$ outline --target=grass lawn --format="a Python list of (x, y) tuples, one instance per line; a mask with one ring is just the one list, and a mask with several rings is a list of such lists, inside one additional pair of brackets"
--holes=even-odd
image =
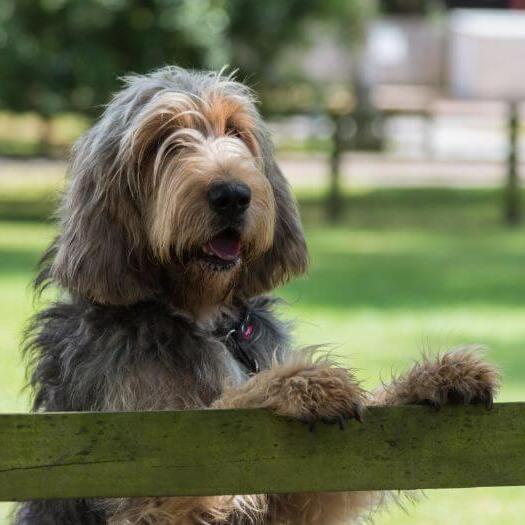
[[(507, 230), (500, 225), (498, 194), (494, 191), (390, 190), (358, 193), (348, 198), (346, 216), (340, 226), (328, 226), (322, 219), (322, 211), (315, 196), (303, 195), (301, 205), (311, 252), (312, 266), (309, 278), (295, 281), (279, 292), (289, 301), (285, 314), (297, 320), (297, 336), (300, 344), (329, 343), (345, 362), (356, 368), (367, 386), (372, 386), (395, 370), (408, 366), (422, 349), (441, 350), (464, 342), (485, 344), (491, 348), (489, 355), (504, 369), (505, 384), (500, 400), (525, 400), (525, 322), (525, 229)], [(49, 193), (36, 191), (31, 200), (11, 189), (3, 192), (0, 184), (0, 367), (0, 411), (27, 410), (27, 396), (18, 394), (24, 380), (17, 347), (24, 321), (32, 310), (31, 297), (28, 287), (38, 256), (53, 234), (53, 226), (34, 220), (48, 208)], [(515, 525), (523, 523), (525, 508), (525, 488), (429, 491), (417, 506), (407, 503), (406, 511), (396, 508), (378, 517), (379, 525)]]

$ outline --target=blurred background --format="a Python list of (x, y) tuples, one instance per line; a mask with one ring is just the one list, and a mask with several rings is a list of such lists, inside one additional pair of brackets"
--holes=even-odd
[[(0, 0), (0, 389), (0, 412), (25, 411), (30, 407), (19, 349), (22, 326), (35, 308), (29, 287), (37, 259), (55, 232), (52, 213), (64, 183), (69, 145), (99, 114), (124, 73), (148, 71), (166, 64), (215, 69), (227, 64), (256, 91), (275, 138), (280, 162), (298, 197), (313, 260), (310, 276), (277, 292), (290, 303), (284, 314), (296, 320), (299, 343), (328, 343), (359, 373), (368, 388), (411, 363), (423, 349), (437, 351), (466, 342), (485, 344), (506, 375), (501, 401), (525, 401), (525, 233), (522, 221), (521, 161), (525, 148), (521, 100), (525, 97), (525, 0), (380, 0)], [(523, 524), (525, 488), (430, 491), (416, 507), (409, 503), (377, 518), (380, 525)], [(6, 525), (9, 506), (0, 506), (0, 523)]]

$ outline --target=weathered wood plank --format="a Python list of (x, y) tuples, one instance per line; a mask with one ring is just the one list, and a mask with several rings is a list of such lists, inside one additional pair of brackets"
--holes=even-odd
[(169, 495), (198, 495), (326, 490), (405, 489), (513, 485), (525, 485), (525, 403), (497, 404), (490, 413), (482, 407), (447, 407), (438, 413), (423, 407), (370, 408), (362, 425), (352, 420), (344, 431), (321, 423), (311, 432), (301, 423), (278, 417), (261, 410), (116, 413), (0, 414), (0, 500), (18, 500), (34, 498)]

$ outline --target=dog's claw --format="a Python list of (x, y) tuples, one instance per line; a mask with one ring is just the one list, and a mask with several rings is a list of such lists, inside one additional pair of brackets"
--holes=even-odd
[(422, 404), (426, 405), (431, 409), (437, 412), (441, 409), (440, 403), (434, 400), (426, 399), (428, 400), (424, 400)]
[(493, 409), (494, 404), (494, 400), (492, 394), (489, 394), (487, 397), (485, 404), (486, 409), (490, 411), (491, 410)]
[(417, 404), (419, 404), (426, 405), (436, 412), (440, 411), (442, 406), (440, 402), (430, 399), (426, 399)]
[[(484, 391), (481, 395), (471, 398), (454, 390), (451, 394), (449, 392), (447, 404), (452, 405), (471, 405), (482, 404), (489, 411), (493, 409), (494, 401), (493, 393), (489, 391)], [(418, 404), (426, 405), (439, 412), (443, 405), (438, 401), (429, 399), (425, 399)]]
[(484, 407), (488, 410), (492, 410), (494, 407), (494, 397), (490, 391), (483, 392), (479, 397), (480, 398), (475, 400), (475, 402), (482, 403)]
[(345, 430), (348, 421), (355, 419), (358, 423), (363, 423), (363, 408), (359, 405), (354, 405), (351, 410), (345, 413), (332, 416), (306, 416), (299, 419), (303, 424), (307, 425), (310, 432), (313, 432), (317, 423), (321, 422), (328, 425), (337, 425), (340, 430)]

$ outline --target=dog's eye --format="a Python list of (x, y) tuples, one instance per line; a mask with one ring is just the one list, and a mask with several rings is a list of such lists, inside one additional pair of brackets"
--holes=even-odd
[(234, 124), (230, 122), (226, 124), (225, 134), (228, 136), (242, 139), (243, 135), (242, 131)]
[(240, 127), (238, 124), (233, 121), (229, 120), (226, 124), (225, 129), (225, 135), (229, 137), (237, 138), (243, 142), (251, 152), (254, 155), (258, 155), (258, 150), (256, 142), (254, 137), (252, 133), (244, 127)]

